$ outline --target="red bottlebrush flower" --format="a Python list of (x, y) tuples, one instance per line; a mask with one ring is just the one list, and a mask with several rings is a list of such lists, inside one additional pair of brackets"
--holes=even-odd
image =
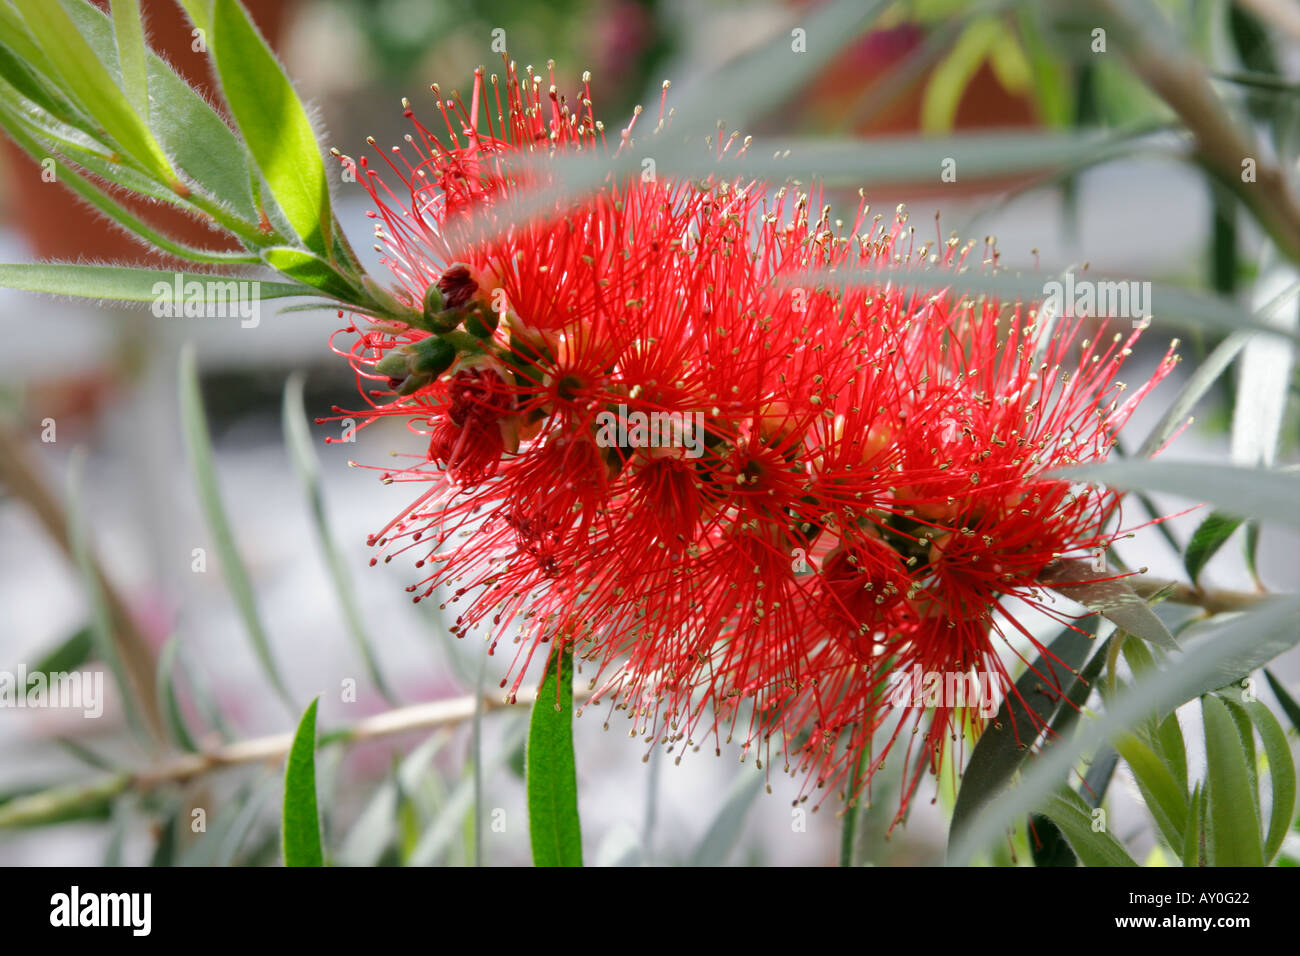
[[(593, 668), (594, 699), (621, 703), (645, 737), (683, 751), (711, 731), (809, 773), (809, 787), (840, 784), (879, 730), (918, 724), (924, 707), (892, 708), (884, 693), (896, 670), (985, 671), (1002, 692), (1010, 685), (1002, 648), (1008, 631), (1025, 631), (1005, 610), (1012, 599), (1037, 603), (1039, 575), (1052, 559), (1101, 550), (1114, 538), (1115, 494), (1078, 490), (1046, 473), (1059, 466), (1103, 458), (1133, 407), (1171, 368), (1171, 358), (1122, 405), (1115, 376), (1138, 335), (1075, 347), (1084, 323), (1072, 318), (1053, 331), (1018, 304), (974, 303), (945, 289), (942, 270), (959, 268), (970, 250), (945, 241), (918, 245), (902, 214), (887, 222), (863, 209), (846, 229), (812, 196), (714, 177), (684, 184), (613, 175), (579, 198), (556, 195), (546, 156), (606, 147), (585, 86), (576, 111), (532, 73), (522, 79), (510, 65), (503, 84), (477, 73), (471, 105), (441, 101), (449, 130), (441, 140), (417, 123), (413, 159), (389, 159), (400, 193), (367, 166), (365, 180), (409, 322), (356, 320), (347, 354), (370, 405), (366, 421), (396, 414), (427, 435), (427, 455), (384, 477), (424, 485), (416, 500), (373, 538), (389, 558), (409, 550), (428, 576), (409, 588), (417, 601), (441, 591), (459, 610), (456, 633), (486, 632), (494, 651), (506, 629), (516, 628), (512, 695), (537, 649), (554, 641), (572, 644)], [(932, 709), (926, 734), (910, 744), (902, 807), (970, 711), (943, 704)], [(830, 282), (858, 266), (886, 270), (876, 281)], [(892, 747), (876, 749), (871, 771)]]

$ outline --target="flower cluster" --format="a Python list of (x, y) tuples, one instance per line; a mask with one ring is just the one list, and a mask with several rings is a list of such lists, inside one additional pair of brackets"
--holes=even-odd
[[(397, 415), (427, 439), (427, 450), (383, 479), (418, 483), (413, 502), (371, 539), (386, 559), (408, 553), (425, 578), (410, 588), (417, 600), (437, 594), (457, 612), (455, 632), (514, 640), (512, 695), (537, 652), (570, 646), (591, 669), (593, 699), (615, 702), (646, 737), (679, 752), (728, 738), (806, 775), (806, 792), (840, 787), (872, 739), (926, 726), (908, 741), (903, 809), (923, 770), (937, 768), (947, 738), (980, 718), (967, 708), (896, 705), (882, 692), (897, 669), (993, 673), (1010, 688), (1003, 650), (1032, 636), (1006, 610), (1011, 599), (1039, 604), (1041, 571), (1055, 558), (1099, 552), (1113, 540), (1114, 493), (1072, 486), (1051, 470), (1104, 457), (1136, 404), (1173, 367), (1173, 355), (1128, 396), (1116, 377), (1139, 332), (1111, 335), (1075, 318), (1041, 322), (1033, 307), (951, 292), (943, 276), (964, 267), (997, 266), (994, 247), (918, 237), (903, 212), (834, 221), (818, 194), (723, 175), (747, 143), (717, 137), (718, 173), (703, 180), (663, 181), (616, 165), (629, 151), (631, 124), (610, 145), (585, 88), (571, 104), (549, 78), (508, 65), (502, 78), (477, 72), (470, 104), (437, 93), (448, 131), (439, 138), (420, 124), (378, 171), (363, 159), (358, 172), (375, 203), (376, 235), (410, 322), (355, 317), (335, 338), (361, 382), (366, 422)], [(585, 156), (616, 161), (594, 188), (572, 191), (561, 163)], [(873, 772), (891, 748), (871, 750)]]

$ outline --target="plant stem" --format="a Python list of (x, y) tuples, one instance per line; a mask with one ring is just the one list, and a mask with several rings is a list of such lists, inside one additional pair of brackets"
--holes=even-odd
[(1150, 598), (1163, 592), (1162, 599), (1174, 603), (1197, 606), (1212, 614), (1247, 610), (1261, 602), (1269, 599), (1273, 596), (1267, 593), (1214, 589), (1204, 589), (1171, 580), (1139, 575), (1125, 579), (1142, 598)]
[[(293, 743), (293, 731), (226, 744), (204, 752), (183, 754), (138, 772), (120, 772), (98, 778), (90, 783), (55, 788), (11, 800), (0, 806), (0, 828), (47, 823), (69, 815), (77, 807), (92, 807), (107, 798), (128, 790), (143, 792), (166, 785), (187, 782), (212, 771), (260, 763), (277, 763), (287, 755)], [(365, 718), (348, 727), (321, 733), (321, 747), (334, 743), (351, 744), (409, 732), (457, 724), (474, 718), (477, 701), (473, 695), (400, 707)], [(511, 707), (497, 699), (484, 697), (481, 704), (485, 711)], [(535, 697), (534, 691), (520, 691), (516, 705), (527, 707)]]

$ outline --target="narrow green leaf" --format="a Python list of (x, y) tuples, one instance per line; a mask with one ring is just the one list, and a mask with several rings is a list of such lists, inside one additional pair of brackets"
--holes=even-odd
[(208, 34), (211, 30), (212, 0), (176, 0), (190, 18), (195, 27)]
[(1187, 380), (1179, 393), (1140, 447), (1136, 457), (1140, 459), (1150, 458), (1162, 447), (1177, 430), (1185, 424), (1191, 411), (1231, 364), (1237, 355), (1250, 339), (1250, 333), (1235, 332), (1223, 340)]
[(367, 296), (343, 276), (330, 263), (311, 253), (287, 247), (274, 247), (262, 250), (263, 260), (278, 272), (320, 292), (342, 301), (361, 304)]
[(114, 800), (131, 786), (133, 779), (130, 773), (118, 773), (103, 778), (88, 786), (84, 785), (59, 786), (31, 793), (0, 795), (0, 829), (49, 825), (72, 821), (101, 820), (110, 817)]
[(1089, 769), (1084, 779), (1084, 785), (1081, 795), (1091, 809), (1095, 809), (1101, 806), (1119, 761), (1119, 755), (1111, 745), (1106, 744), (1092, 757)]
[(88, 626), (79, 629), (48, 652), (27, 669), (29, 674), (38, 672), (48, 674), (58, 672), (71, 672), (80, 669), (91, 659), (95, 649), (95, 640), (92, 628)]
[(1271, 783), (1271, 802), (1269, 827), (1264, 841), (1264, 863), (1268, 863), (1277, 855), (1290, 827), (1296, 804), (1297, 786), (1296, 769), (1285, 730), (1272, 712), (1260, 702), (1252, 701), (1243, 704), (1254, 726), (1259, 732), (1268, 766)]
[(177, 176), (146, 122), (123, 98), (112, 76), (69, 17), (61, 2), (45, 0), (12, 0), (32, 34), (49, 57), (49, 61), (62, 80), (64, 86), (123, 150), (172, 189), (184, 193), (186, 189)]
[(965, 865), (1054, 792), (1082, 754), (1094, 753), (1108, 740), (1153, 715), (1169, 713), (1182, 704), (1240, 679), (1300, 642), (1300, 630), (1294, 626), (1300, 611), (1300, 597), (1270, 599), (1248, 613), (1212, 620), (1185, 630), (1181, 636), (1185, 653), (1169, 657), (1168, 663), (1109, 701), (1104, 715), (1081, 722), (1076, 733), (1046, 749), (1024, 772), (1018, 785), (1003, 792), (996, 801), (989, 801), (969, 823), (960, 841), (950, 844), (948, 862), (953, 865)]
[[(252, 287), (225, 276), (169, 272), (161, 270), (59, 263), (0, 265), (0, 287), (65, 296), (139, 303), (156, 303), (162, 295), (170, 295), (178, 278), (184, 284), (200, 282), (205, 303), (215, 304), (219, 301), (229, 303), (246, 301), (239, 297), (245, 289), (252, 292)], [(312, 294), (300, 286), (272, 282), (260, 282), (258, 300)], [(237, 293), (234, 299), (229, 298), (228, 281), (237, 282)]]
[(23, 62), (39, 73), (47, 77), (55, 75), (54, 67), (26, 24), (16, 10), (7, 3), (0, 3), (0, 42), (14, 50)]
[[(154, 247), (188, 261), (208, 264), (231, 265), (256, 265), (261, 263), (260, 257), (254, 254), (200, 249), (174, 240), (147, 224), (110, 195), (57, 156), (50, 154), (59, 182), (76, 193), (104, 215)], [(16, 123), (7, 121), (11, 115), (0, 100), (0, 120), (4, 121), (6, 132), (30, 155), (55, 151), (39, 149), (36, 141)]]
[(95, 642), (98, 657), (107, 663), (119, 690), (127, 718), (133, 730), (142, 735), (147, 729), (140, 707), (138, 689), (134, 686), (113, 631), (113, 614), (93, 560), (88, 531), (90, 525), (84, 497), (83, 482), (85, 459), (84, 449), (76, 448), (72, 456), (67, 477), (67, 518), (70, 549), (91, 609), (90, 630)]
[[(441, 804), (438, 813), (420, 835), (410, 851), (406, 863), (411, 866), (431, 866), (439, 862), (458, 834), (467, 815), (473, 809), (476, 786), (474, 773), (470, 773), (456, 785)], [(484, 778), (489, 778), (510, 760), (516, 749), (524, 744), (530, 721), (518, 720), (505, 731), (499, 748), (483, 762), (482, 773)], [(530, 819), (532, 802), (530, 789)]]
[(1072, 480), (1094, 480), (1113, 487), (1163, 491), (1196, 501), (1208, 502), (1225, 511), (1293, 527), (1300, 527), (1300, 510), (1293, 505), (1300, 499), (1300, 476), (1293, 472), (1184, 462), (1126, 460), (1061, 469), (1059, 474)]
[(1242, 519), (1216, 511), (1210, 514), (1199, 526), (1188, 543), (1184, 555), (1184, 567), (1194, 584), (1199, 582), (1200, 573), (1208, 562), (1242, 523)]
[(1166, 716), (1157, 726), (1154, 743), (1158, 745), (1158, 754), (1173, 775), (1182, 793), (1186, 798), (1188, 789), (1187, 780), (1188, 775), (1186, 747), (1176, 711)]
[(20, 97), (28, 101), (35, 110), (46, 112), (57, 121), (83, 129), (90, 126), (91, 122), (63, 95), (62, 91), (50, 84), (46, 76), (38, 73), (31, 61), (21, 56), (9, 43), (13, 38), (7, 31), (4, 15), (0, 13), (0, 77), (13, 89), (7, 92), (6, 100), (17, 101)]
[(1264, 863), (1259, 821), (1255, 808), (1256, 797), (1251, 791), (1248, 770), (1238, 731), (1223, 701), (1213, 695), (1206, 695), (1202, 700), (1202, 713), (1205, 732), (1207, 763), (1208, 826), (1210, 863), (1215, 866), (1260, 866)]
[(1202, 831), (1203, 810), (1205, 796), (1198, 781), (1193, 791), (1189, 804), (1189, 811), (1182, 851), (1182, 859), (1184, 867), (1197, 867), (1203, 864), (1202, 853), (1203, 836)]
[(339, 863), (349, 866), (376, 866), (396, 836), (399, 793), (413, 791), (449, 738), (448, 732), (444, 729), (433, 733), (423, 742), (403, 758), (393, 774), (377, 787), (340, 846), (336, 858)]
[(553, 651), (547, 665), (546, 676), (533, 707), (528, 738), (526, 774), (530, 836), (534, 864), (538, 866), (582, 866), (582, 852), (572, 728), (572, 690), (573, 668), (571, 647)]
[(175, 683), (175, 667), (178, 642), (173, 635), (164, 645), (158, 659), (158, 697), (163, 709), (163, 716), (173, 740), (179, 747), (190, 752), (197, 752), (198, 748), (194, 742), (176, 694)]
[(1237, 730), (1247, 770), (1247, 782), (1257, 818), (1262, 818), (1258, 776), (1258, 762), (1253, 725), (1248, 714), (1242, 705), (1237, 688), (1229, 688), (1219, 692), (1216, 696), (1224, 703)]
[(1039, 583), (1056, 590), (1067, 597), (1096, 611), (1126, 632), (1155, 645), (1177, 651), (1178, 645), (1159, 618), (1125, 580), (1114, 576), (1116, 571), (1095, 570), (1089, 562), (1073, 559), (1058, 559), (1047, 566), (1039, 576)]
[(239, 851), (261, 817), (263, 808), (271, 798), (279, 782), (274, 774), (265, 774), (259, 785), (253, 788), (217, 849), (213, 861), (213, 866), (230, 866), (235, 865)]
[[(1294, 350), (1277, 348), (1277, 343), (1261, 336), (1252, 336), (1243, 351), (1238, 363), (1237, 387), (1231, 429), (1230, 458), (1235, 465), (1270, 467), (1274, 465), (1295, 364)], [(1278, 253), (1269, 245), (1261, 256), (1260, 273), (1251, 297), (1257, 305), (1257, 315), (1280, 330), (1294, 332), (1300, 327), (1300, 313), (1293, 296), (1300, 287), (1300, 276), (1291, 264), (1277, 262)], [(1281, 306), (1264, 305), (1266, 299)]]
[(325, 514), (325, 506), (319, 478), (319, 463), (311, 442), (303, 401), (303, 377), (296, 373), (286, 381), (282, 405), (282, 426), (291, 460), (307, 497), (320, 549), (348, 630), (375, 686), (390, 704), (396, 704), (396, 697), (383, 676), (363, 622), (352, 584)]
[(1243, 543), (1243, 550), (1247, 569), (1257, 588), (1261, 591), (1265, 590), (1259, 573), (1257, 559), (1260, 534), (1260, 522), (1255, 519), (1246, 523), (1246, 530)]
[(1068, 688), (1095, 645), (1095, 636), (1066, 627), (1017, 680), (1014, 691), (1007, 695), (993, 721), (980, 736), (962, 775), (951, 823), (949, 841), (951, 845), (958, 841), (967, 822), (979, 808), (997, 796), (1005, 787), (1028, 756), (1032, 744), (1062, 706), (1060, 697), (1048, 688), (1055, 687)]
[(1134, 867), (1138, 865), (1118, 840), (1104, 829), (1094, 830), (1092, 812), (1078, 795), (1068, 790), (1053, 795), (1043, 806), (1042, 813), (1049, 818), (1058, 826), (1078, 858), (1086, 866), (1111, 866)]
[(323, 854), (319, 819), (317, 809), (315, 757), (316, 747), (316, 714), (319, 697), (309, 704), (301, 719), (286, 764), (282, 827), (282, 847), (285, 866), (323, 866)]
[[(223, 117), (158, 55), (146, 50), (147, 79), (152, 106), (150, 125), (156, 138), (173, 161), (216, 202), (206, 210), (252, 246), (278, 239), (258, 231), (259, 215), (252, 191), (252, 167), (247, 150)], [(67, 9), (79, 32), (105, 62), (115, 38), (110, 18), (91, 3), (78, 3)], [(199, 196), (190, 196), (191, 202), (199, 202)]]
[(714, 867), (723, 866), (738, 842), (745, 820), (759, 794), (763, 791), (766, 777), (756, 769), (745, 768), (733, 784), (724, 803), (710, 824), (703, 837), (692, 853), (689, 865), (697, 867)]
[(1030, 850), (1035, 867), (1074, 867), (1078, 865), (1078, 860), (1059, 827), (1047, 817), (1034, 813), (1030, 818)]
[(146, 64), (146, 49), (139, 0), (112, 0), (111, 10), (123, 90), (127, 101), (146, 124), (150, 121), (150, 106)]
[(1269, 669), (1264, 669), (1265, 676), (1282, 709), (1298, 733), (1300, 733), (1300, 703), (1297, 703), (1284, 686)]
[(958, 108), (971, 81), (980, 68), (989, 58), (999, 39), (1005, 35), (1005, 26), (997, 17), (982, 17), (969, 22), (948, 54), (932, 72), (925, 86), (921, 107), (921, 130), (927, 134), (949, 132), (954, 126)]
[(275, 56), (236, 0), (216, 0), (213, 10), (210, 49), (227, 103), (256, 163), (287, 221), (307, 247), (328, 258), (330, 249), (332, 215), (323, 160), (307, 113)]
[(1129, 766), (1160, 832), (1171, 848), (1181, 849), (1187, 820), (1187, 806), (1186, 799), (1172, 772), (1149, 747), (1132, 734), (1124, 734), (1115, 739), (1114, 746)]
[(268, 680), (290, 712), (296, 710), (275, 658), (256, 607), (252, 585), (246, 568), (238, 553), (218, 488), (210, 436), (203, 406), (193, 348), (188, 346), (182, 351), (180, 367), (180, 404), (184, 436), (196, 482), (199, 499), (223, 567), (227, 583), (243, 620), (245, 632)]

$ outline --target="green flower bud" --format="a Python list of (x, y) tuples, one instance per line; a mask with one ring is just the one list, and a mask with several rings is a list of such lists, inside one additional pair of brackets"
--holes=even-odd
[(450, 367), (456, 360), (457, 350), (449, 341), (439, 336), (431, 336), (406, 347), (410, 354), (409, 368), (412, 373), (427, 374), (435, 378)]
[(476, 302), (470, 307), (469, 312), (464, 321), (464, 327), (466, 331), (480, 339), (486, 339), (491, 337), (499, 324), (499, 315), (481, 302)]

